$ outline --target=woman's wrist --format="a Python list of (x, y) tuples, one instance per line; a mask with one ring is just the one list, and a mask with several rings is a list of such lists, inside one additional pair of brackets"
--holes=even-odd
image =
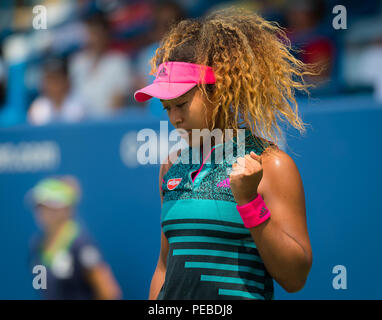
[(270, 212), (260, 194), (258, 194), (256, 198), (249, 202), (243, 205), (238, 205), (236, 206), (246, 228), (252, 228), (264, 222), (270, 218)]
[(254, 200), (258, 197), (258, 193), (256, 193), (256, 194), (249, 198), (245, 198), (239, 199), (236, 201), (238, 206), (242, 206), (249, 203)]

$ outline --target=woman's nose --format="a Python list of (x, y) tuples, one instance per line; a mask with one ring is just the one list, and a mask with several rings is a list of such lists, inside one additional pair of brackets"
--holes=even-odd
[(177, 111), (173, 111), (171, 116), (172, 120), (171, 122), (177, 127), (179, 125), (183, 122), (183, 117), (181, 113), (182, 112)]

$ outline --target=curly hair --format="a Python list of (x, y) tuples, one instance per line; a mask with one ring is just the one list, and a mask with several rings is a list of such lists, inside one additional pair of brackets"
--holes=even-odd
[[(187, 19), (173, 26), (162, 40), (160, 45), (151, 61), (151, 73), (155, 74), (160, 63), (171, 61), (181, 61), (210, 66), (214, 70), (216, 81), (215, 85), (198, 85), (213, 106), (212, 119), (209, 119), (211, 128), (232, 129), (236, 132), (240, 127), (249, 128), (253, 135), (258, 135), (269, 138), (277, 144), (278, 136), (282, 136), (278, 121), (287, 121), (302, 134), (305, 130), (304, 124), (298, 115), (298, 105), (295, 98), (295, 90), (308, 92), (309, 85), (304, 82), (304, 75), (314, 75), (312, 65), (307, 65), (293, 56), (290, 42), (283, 28), (276, 23), (267, 21), (257, 14), (239, 9), (231, 8), (214, 12), (208, 16), (198, 19)], [(264, 147), (267, 140), (261, 139), (260, 144)]]

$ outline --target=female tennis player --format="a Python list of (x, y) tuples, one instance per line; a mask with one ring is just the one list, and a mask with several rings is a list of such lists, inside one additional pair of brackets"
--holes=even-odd
[[(201, 164), (172, 161), (161, 165), (159, 177), (162, 206), (161, 222), (162, 230), (160, 255), (151, 283), (149, 299), (274, 299), (273, 279), (288, 292), (295, 292), (304, 288), (312, 263), (312, 251), (307, 229), (303, 184), (296, 165), (290, 156), (278, 148), (276, 131), (281, 132), (276, 120), (282, 116), (298, 130), (305, 131), (304, 124), (299, 117), (294, 93), (296, 89), (308, 91), (302, 77), (310, 72), (308, 67), (292, 56), (288, 39), (281, 28), (252, 13), (230, 10), (216, 12), (205, 18), (194, 20), (185, 20), (174, 26), (164, 38), (151, 62), (156, 78), (152, 84), (136, 92), (135, 99), (140, 102), (155, 97), (160, 99), (173, 127), (186, 130), (193, 143), (176, 153), (177, 160), (203, 145), (192, 139), (193, 129), (232, 129), (235, 133), (245, 129), (245, 154), (240, 155), (235, 147), (231, 151), (237, 160), (232, 164), (225, 158), (220, 162), (215, 159), (218, 151), (226, 150), (228, 144), (216, 141), (208, 153), (200, 152)], [(237, 147), (239, 143), (234, 133), (233, 145)]]

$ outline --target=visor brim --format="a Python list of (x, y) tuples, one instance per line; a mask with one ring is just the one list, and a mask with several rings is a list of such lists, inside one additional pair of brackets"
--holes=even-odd
[(135, 92), (134, 97), (137, 102), (144, 102), (154, 97), (164, 100), (169, 100), (177, 98), (184, 94), (190, 90), (198, 84), (196, 83), (176, 83), (158, 82), (147, 86)]

